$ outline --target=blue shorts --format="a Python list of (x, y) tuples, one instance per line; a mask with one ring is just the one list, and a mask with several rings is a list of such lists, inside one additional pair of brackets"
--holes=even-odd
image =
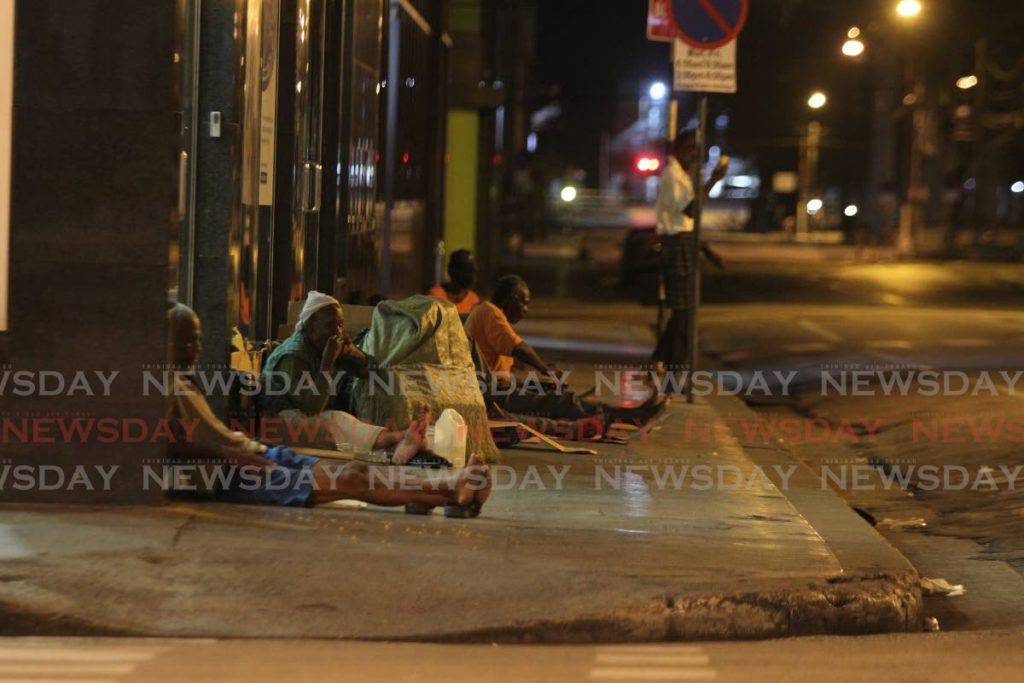
[(278, 465), (274, 469), (261, 473), (257, 477), (254, 472), (244, 476), (237, 472), (228, 480), (227, 485), (221, 488), (217, 495), (218, 499), (228, 502), (255, 505), (307, 506), (315, 489), (315, 478), (313, 468), (320, 460), (314, 457), (299, 455), (286, 447), (278, 446), (270, 449), (262, 456)]

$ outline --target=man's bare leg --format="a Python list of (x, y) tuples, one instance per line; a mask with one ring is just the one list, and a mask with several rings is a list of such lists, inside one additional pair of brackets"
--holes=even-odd
[(412, 503), (433, 507), (448, 505), (468, 505), (476, 501), (483, 505), (490, 493), (491, 481), (489, 469), (478, 456), (473, 456), (467, 466), (454, 475), (436, 478), (425, 478), (397, 468), (372, 466), (365, 463), (355, 462), (339, 466), (340, 470), (329, 471), (321, 464), (314, 468), (317, 488), (312, 497), (312, 504), (321, 504), (341, 499), (355, 499), (382, 506), (400, 506)]
[(405, 465), (421, 451), (428, 448), (426, 431), (431, 419), (431, 412), (429, 406), (424, 406), (420, 411), (418, 416), (413, 419), (400, 441), (396, 445), (392, 460), (393, 465)]

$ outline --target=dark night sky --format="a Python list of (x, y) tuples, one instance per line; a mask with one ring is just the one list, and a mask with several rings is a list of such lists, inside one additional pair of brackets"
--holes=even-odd
[[(806, 99), (816, 87), (829, 92), (830, 102), (823, 116), (837, 173), (861, 174), (870, 127), (869, 113), (878, 69), (878, 48), (883, 44), (899, 55), (915, 53), (942, 84), (972, 69), (974, 40), (981, 35), (1003, 36), (1017, 48), (1007, 59), (1020, 56), (1020, 29), (1024, 22), (1024, 3), (1020, 0), (922, 0), (928, 13), (915, 28), (902, 27), (891, 13), (895, 0), (751, 0), (750, 17), (739, 44), (739, 96), (713, 96), (711, 112), (729, 111), (733, 122), (724, 144), (730, 154), (756, 154), (764, 167), (795, 166), (795, 135), (807, 120)], [(615, 112), (622, 102), (636, 101), (641, 90), (658, 77), (670, 82), (669, 45), (645, 40), (647, 0), (539, 0), (534, 75), (535, 83), (560, 87), (561, 120), (541, 136), (542, 153), (588, 169), (593, 179), (597, 164), (597, 141), (602, 129), (614, 129)], [(858, 65), (842, 58), (838, 48), (851, 24), (867, 29), (868, 59)]]

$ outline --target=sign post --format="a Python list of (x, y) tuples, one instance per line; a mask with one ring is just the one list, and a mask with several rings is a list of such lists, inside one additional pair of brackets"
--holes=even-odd
[[(698, 162), (694, 170), (693, 255), (688, 280), (690, 310), (687, 319), (688, 378), (692, 378), (697, 366), (698, 318), (700, 295), (700, 261), (704, 198), (703, 172), (707, 146), (708, 93), (737, 93), (735, 40), (745, 26), (749, 8), (748, 0), (649, 0), (648, 39), (665, 40), (668, 33), (673, 41), (674, 90), (700, 93), (698, 108), (697, 154)], [(694, 403), (692, 379), (688, 379), (686, 386), (687, 402)], [(676, 131), (670, 128), (670, 140)]]

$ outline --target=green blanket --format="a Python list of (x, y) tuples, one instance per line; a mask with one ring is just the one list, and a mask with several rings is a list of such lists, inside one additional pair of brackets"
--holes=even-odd
[(356, 380), (352, 393), (356, 416), (363, 420), (386, 426), (408, 424), (420, 405), (429, 405), (435, 421), (447, 407), (459, 411), (468, 426), (467, 455), (477, 453), (490, 463), (499, 455), (489, 430), (486, 408), (473, 362), (469, 342), (455, 306), (435, 298), (417, 295), (401, 301), (384, 301), (376, 307), (370, 329), (361, 343), (361, 349), (378, 361), (376, 373), (369, 380)]

